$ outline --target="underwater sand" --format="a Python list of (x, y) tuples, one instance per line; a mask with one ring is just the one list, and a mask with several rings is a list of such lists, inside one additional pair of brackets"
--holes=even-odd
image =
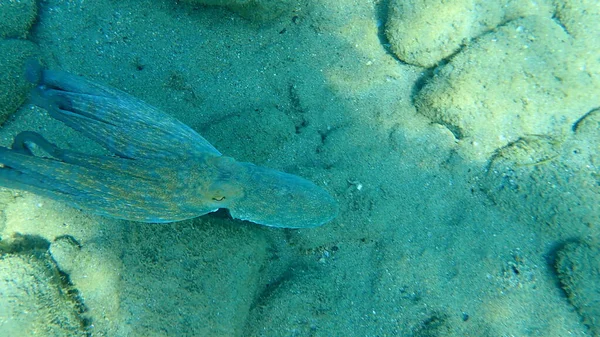
[[(231, 219), (223, 212), (173, 224), (145, 224), (102, 218), (29, 193), (0, 188), (0, 336), (223, 336), (592, 336), (600, 334), (598, 302), (580, 300), (597, 294), (600, 185), (598, 103), (588, 97), (600, 97), (598, 87), (587, 87), (586, 102), (565, 107), (575, 118), (565, 130), (548, 126), (540, 137), (525, 124), (522, 133), (506, 133), (507, 140), (498, 138), (477, 149), (478, 136), (497, 131), (476, 116), (456, 122), (466, 131), (461, 136), (447, 117), (431, 118), (449, 105), (432, 95), (422, 101), (428, 113), (417, 111), (419, 91), (430, 90), (444, 70), (407, 64), (392, 53), (382, 31), (390, 1), (331, 0), (291, 5), (280, 16), (261, 22), (247, 20), (224, 8), (187, 5), (173, 1), (48, 1), (38, 2), (37, 21), (26, 38), (38, 45), (41, 57), (49, 68), (67, 71), (119, 88), (165, 111), (196, 130), (226, 156), (303, 176), (328, 190), (340, 202), (340, 216), (322, 227), (302, 230), (274, 229)], [(41, 109), (25, 104), (0, 129), (0, 145), (9, 146), (14, 135), (23, 130), (36, 130), (60, 146), (93, 152), (102, 150), (51, 118)], [(499, 78), (504, 69), (470, 67), (470, 79)], [(593, 49), (586, 70), (597, 84), (599, 56)], [(562, 99), (537, 95), (531, 104), (547, 107)], [(457, 90), (450, 105), (470, 100), (469, 90)], [(461, 51), (468, 61), (485, 41), (475, 36), (475, 47)], [(485, 102), (501, 101), (505, 92), (489, 90)], [(494, 119), (504, 110), (496, 105)], [(554, 51), (550, 38), (544, 46)], [(571, 272), (590, 269), (582, 276)]]

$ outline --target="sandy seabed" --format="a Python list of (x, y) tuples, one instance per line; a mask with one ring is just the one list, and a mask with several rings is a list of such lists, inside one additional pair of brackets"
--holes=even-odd
[(173, 224), (145, 224), (99, 217), (27, 192), (0, 188), (0, 336), (409, 336), (596, 336), (600, 334), (599, 278), (600, 250), (600, 7), (594, 0), (491, 4), (485, 1), (258, 1), (74, 1), (42, 0), (0, 3), (0, 12), (11, 19), (0, 20), (0, 63), (2, 82), (0, 143), (8, 147), (18, 131), (35, 130), (65, 148), (99, 152), (99, 148), (25, 101), (30, 88), (22, 74), (24, 61), (37, 56), (50, 68), (68, 71), (119, 88), (159, 108), (193, 128), (227, 156), (303, 176), (328, 190), (340, 203), (340, 216), (320, 228), (298, 230), (276, 229), (230, 219), (224, 211)]

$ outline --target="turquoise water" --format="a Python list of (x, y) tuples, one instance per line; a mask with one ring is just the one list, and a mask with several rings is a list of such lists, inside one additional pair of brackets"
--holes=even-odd
[[(268, 228), (229, 218), (226, 211), (172, 224), (145, 224), (98, 217), (36, 195), (5, 189), (0, 190), (2, 214), (0, 229), (0, 336), (88, 336), (592, 336), (598, 333), (597, 275), (600, 186), (598, 178), (600, 85), (597, 5), (591, 1), (572, 4), (490, 8), (456, 2), (454, 6), (432, 3), (429, 10), (394, 1), (371, 2), (339, 1), (280, 3), (273, 9), (266, 0), (250, 10), (233, 0), (227, 8), (168, 1), (39, 1), (33, 25), (22, 34), (4, 36), (5, 60), (15, 60), (37, 52), (47, 67), (71, 72), (120, 89), (163, 110), (197, 131), (226, 156), (306, 177), (328, 191), (340, 204), (340, 216), (322, 227), (299, 230)], [(61, 147), (95, 153), (103, 150), (49, 117), (45, 111), (25, 103), (0, 128), (2, 147), (22, 130), (36, 130)], [(17, 87), (3, 84), (5, 93)]]

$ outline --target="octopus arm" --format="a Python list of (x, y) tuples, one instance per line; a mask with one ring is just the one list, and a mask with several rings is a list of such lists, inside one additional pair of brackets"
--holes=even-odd
[(192, 157), (202, 153), (221, 154), (210, 143), (189, 127), (163, 112), (124, 92), (65, 72), (42, 69), (38, 63), (29, 63), (26, 78), (38, 85), (32, 95), (33, 103), (47, 110), (52, 117), (60, 121), (98, 143), (120, 157), (149, 159), (181, 157)]

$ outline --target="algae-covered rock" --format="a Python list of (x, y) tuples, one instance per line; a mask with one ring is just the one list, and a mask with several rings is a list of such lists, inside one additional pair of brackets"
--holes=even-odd
[(29, 59), (38, 57), (38, 46), (31, 42), (26, 40), (19, 40), (8, 39), (4, 40), (0, 40), (0, 125), (24, 103), (32, 86), (25, 78), (25, 64)]
[[(61, 279), (68, 280), (68, 291), (75, 295), (79, 303), (85, 303), (85, 311), (78, 314), (79, 320), (93, 325), (93, 336), (128, 336), (130, 325), (124, 323), (128, 317), (121, 305), (122, 293), (121, 282), (123, 270), (119, 255), (122, 243), (118, 240), (124, 227), (119, 221), (102, 221), (103, 218), (91, 216), (59, 202), (32, 194), (6, 190), (9, 195), (2, 195), (0, 202), (6, 221), (0, 225), (0, 235), (4, 240), (0, 241), (0, 252), (6, 243), (11, 247), (41, 247), (51, 264), (52, 269), (60, 270)], [(28, 239), (11, 239), (20, 237)]]
[(595, 337), (600, 334), (600, 247), (588, 243), (574, 242), (566, 245), (557, 254), (556, 270), (558, 274), (561, 284), (571, 303), (577, 310), (583, 321), (590, 329)]
[(569, 131), (575, 121), (600, 103), (600, 81), (597, 76), (590, 76), (590, 72), (599, 70), (597, 64), (588, 63), (585, 68), (579, 55), (588, 51), (574, 45), (571, 37), (553, 20), (541, 17), (529, 17), (513, 21), (483, 36), (457, 54), (447, 65), (440, 67), (435, 75), (424, 87), (415, 98), (418, 111), (435, 122), (448, 127), (461, 142), (464, 151), (476, 159), (485, 159), (496, 150), (526, 135), (559, 135)]
[(579, 66), (589, 71), (591, 76), (597, 76), (600, 71), (599, 67), (600, 60), (598, 56), (600, 53), (600, 3), (596, 0), (568, 0), (564, 1), (557, 1), (556, 18), (564, 27), (565, 30), (575, 39), (575, 43), (582, 52), (578, 54)]
[(121, 304), (121, 283), (122, 265), (117, 254), (112, 251), (110, 243), (98, 238), (93, 242), (82, 245), (71, 236), (62, 236), (55, 239), (50, 246), (49, 252), (61, 271), (67, 274), (73, 286), (77, 288), (79, 296), (86, 306), (85, 318), (94, 322), (95, 332), (100, 335), (112, 336), (119, 335), (127, 335), (129, 326), (122, 324), (126, 316), (122, 311)]
[(221, 6), (227, 8), (245, 18), (256, 21), (263, 21), (275, 18), (283, 13), (287, 9), (289, 9), (293, 1), (289, 0), (186, 0), (184, 1), (190, 4), (213, 6)]
[(386, 35), (393, 51), (398, 58), (408, 63), (420, 66), (429, 67), (433, 66), (441, 60), (456, 51), (460, 46), (463, 39), (469, 36), (473, 18), (465, 14), (474, 11), (472, 0), (455, 0), (444, 2), (425, 0), (410, 1), (392, 0), (389, 9), (389, 14), (386, 25)]
[(508, 21), (534, 14), (551, 18), (553, 7), (552, 1), (521, 1), (503, 0), (497, 1), (475, 0), (452, 0), (448, 1), (428, 0), (391, 0), (389, 7), (389, 13), (386, 25), (386, 35), (390, 43), (392, 50), (398, 58), (408, 63), (425, 67), (431, 67), (458, 51), (466, 42)]
[(541, 232), (548, 232), (550, 236), (560, 235), (564, 236), (579, 235), (583, 229), (593, 235), (600, 236), (600, 227), (596, 226), (600, 221), (600, 213), (597, 209), (600, 204), (600, 178), (596, 168), (600, 162), (600, 110), (592, 110), (572, 126), (573, 131), (563, 137), (557, 138), (541, 135), (532, 135), (524, 136), (494, 152), (489, 161), (486, 172), (481, 181), (483, 189), (496, 205), (504, 209), (509, 209), (518, 214), (523, 222), (535, 227)]
[(597, 0), (566, 0), (566, 1), (556, 1), (556, 17), (570, 34), (577, 39), (585, 39), (587, 46), (596, 50), (600, 49), (600, 45), (598, 42), (600, 39), (600, 7)]
[(35, 20), (37, 13), (37, 6), (35, 0), (24, 0), (18, 1), (0, 0), (0, 38), (24, 38), (26, 37), (31, 26)]
[(80, 318), (79, 313), (82, 309), (70, 294), (68, 287), (47, 254), (7, 253), (0, 256), (0, 335), (8, 336), (87, 336), (84, 321)]

